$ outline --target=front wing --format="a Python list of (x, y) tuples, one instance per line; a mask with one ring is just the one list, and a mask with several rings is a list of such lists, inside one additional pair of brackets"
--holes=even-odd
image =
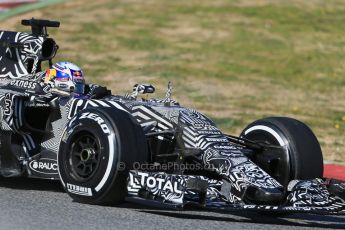
[(168, 174), (160, 172), (145, 172), (132, 170), (129, 174), (128, 183), (128, 194), (127, 201), (141, 204), (146, 206), (177, 209), (187, 209), (190, 207), (204, 208), (202, 209), (223, 212), (232, 212), (238, 210), (243, 210), (272, 213), (280, 213), (284, 214), (295, 213), (309, 213), (327, 215), (345, 215), (345, 202), (342, 198), (331, 193), (332, 189), (327, 185), (327, 181), (323, 179), (305, 180), (300, 180), (291, 181), (287, 189), (286, 199), (278, 205), (266, 205), (249, 204), (231, 193), (230, 184), (224, 181), (213, 180), (203, 176), (197, 176), (173, 174)]

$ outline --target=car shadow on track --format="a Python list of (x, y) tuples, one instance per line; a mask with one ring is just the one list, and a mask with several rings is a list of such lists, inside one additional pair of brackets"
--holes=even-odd
[(288, 216), (282, 217), (274, 217), (246, 211), (247, 212), (235, 212), (229, 213), (230, 217), (220, 216), (214, 216), (209, 212), (205, 215), (190, 213), (188, 211), (178, 212), (155, 210), (140, 210), (143, 212), (157, 215), (161, 215), (170, 217), (186, 219), (196, 219), (212, 221), (238, 222), (241, 223), (252, 223), (263, 224), (276, 225), (295, 226), (321, 228), (335, 228), (333, 229), (345, 228), (345, 217), (341, 216), (323, 216), (307, 214), (298, 215), (296, 214)]
[(19, 177), (6, 178), (2, 177), (0, 179), (0, 187), (7, 188), (22, 190), (37, 190), (41, 191), (60, 192), (64, 192), (64, 190), (60, 182), (61, 181), (53, 180), (35, 179), (31, 178)]
[(156, 210), (139, 210), (137, 211), (152, 214), (159, 215), (176, 218), (187, 219), (195, 219), (211, 221), (219, 221), (230, 222), (263, 224), (276, 225), (292, 226), (305, 227), (324, 228), (343, 229), (345, 228), (345, 216), (330, 216), (307, 214), (294, 214), (282, 216), (271, 216), (267, 214), (262, 214), (252, 211), (234, 211), (224, 215), (224, 212), (221, 212), (222, 216), (216, 215), (221, 213), (216, 212), (202, 211), (198, 210), (196, 214), (190, 211), (183, 211), (175, 212), (177, 211)]
[[(296, 214), (281, 216), (271, 216), (267, 214), (262, 214), (252, 211), (232, 211), (225, 214), (223, 212), (207, 211), (193, 210), (193, 209), (182, 211), (169, 210), (162, 208), (153, 208), (136, 204), (129, 203), (125, 203), (117, 207), (145, 213), (183, 219), (195, 219), (213, 221), (235, 222), (242, 223), (254, 223), (261, 224), (293, 226), (325, 228), (335, 228), (333, 229), (345, 228), (345, 216), (326, 216), (307, 214)], [(27, 178), (21, 178), (0, 178), (0, 187), (22, 190), (31, 190), (55, 192), (65, 192), (59, 181), (53, 180), (47, 180)]]

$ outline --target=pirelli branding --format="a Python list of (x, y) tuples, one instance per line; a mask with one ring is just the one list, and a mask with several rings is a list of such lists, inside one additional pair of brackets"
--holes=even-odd
[(67, 190), (72, 193), (79, 195), (86, 196), (92, 196), (92, 192), (91, 188), (84, 187), (72, 184), (67, 183)]

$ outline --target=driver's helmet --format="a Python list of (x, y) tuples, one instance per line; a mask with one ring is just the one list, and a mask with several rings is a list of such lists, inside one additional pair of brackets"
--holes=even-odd
[(49, 83), (50, 82), (54, 84), (51, 86), (58, 90), (64, 91), (68, 93), (72, 93), (73, 92), (78, 95), (83, 95), (84, 93), (85, 83), (85, 79), (82, 70), (76, 65), (70, 62), (59, 62), (55, 64), (48, 70), (47, 71), (45, 79), (45, 83)]

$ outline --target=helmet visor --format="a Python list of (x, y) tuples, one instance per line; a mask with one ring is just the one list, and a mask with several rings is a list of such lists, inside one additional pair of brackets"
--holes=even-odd
[(70, 77), (69, 76), (67, 73), (61, 71), (53, 71), (53, 73), (55, 72), (56, 76), (55, 74), (56, 80), (61, 81), (68, 81)]

